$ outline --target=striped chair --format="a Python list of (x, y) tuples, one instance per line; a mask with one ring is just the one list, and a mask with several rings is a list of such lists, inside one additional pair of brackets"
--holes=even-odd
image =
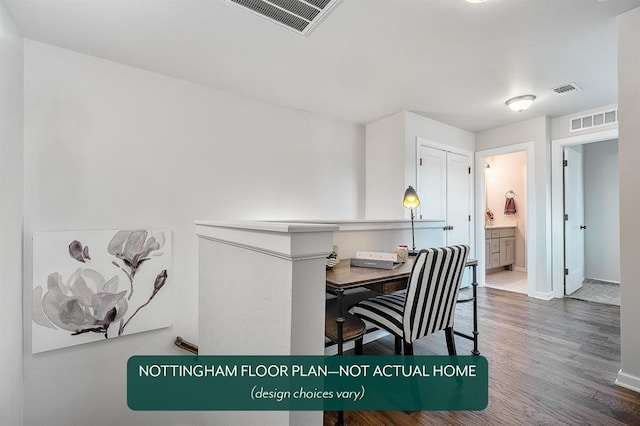
[(413, 342), (422, 337), (441, 330), (445, 331), (447, 346), (449, 355), (456, 355), (453, 327), (455, 307), (469, 249), (466, 245), (452, 246), (422, 250), (418, 253), (408, 281), (407, 288), (393, 293), (364, 300), (351, 308), (349, 312), (386, 330), (396, 337), (395, 351), (399, 354), (402, 341), (405, 355), (413, 355)]

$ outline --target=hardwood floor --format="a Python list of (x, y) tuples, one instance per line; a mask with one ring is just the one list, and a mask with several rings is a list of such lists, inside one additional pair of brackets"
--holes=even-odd
[[(476, 412), (347, 412), (344, 417), (348, 425), (543, 425), (640, 425), (640, 394), (622, 388), (613, 384), (620, 366), (620, 307), (604, 305), (570, 299), (536, 300), (521, 294), (487, 288), (479, 288), (479, 349), (489, 362), (489, 404), (485, 410)], [(420, 340), (414, 344), (415, 355), (443, 355), (447, 353), (444, 333), (438, 333)], [(394, 339), (389, 336), (363, 346), (365, 354), (394, 354)], [(471, 328), (471, 306), (466, 304), (457, 307), (455, 328), (464, 331)], [(468, 354), (473, 347), (470, 341), (456, 336), (457, 354)], [(323, 423), (327, 426), (335, 424), (336, 412), (326, 412)]]

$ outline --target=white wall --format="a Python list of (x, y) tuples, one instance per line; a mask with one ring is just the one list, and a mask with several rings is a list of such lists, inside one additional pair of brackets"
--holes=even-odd
[(473, 152), (475, 147), (475, 135), (470, 132), (439, 122), (409, 111), (402, 111), (368, 124), (366, 130), (366, 218), (371, 220), (410, 218), (410, 212), (402, 206), (402, 197), (408, 185), (416, 187), (417, 181), (417, 138), (419, 137), (428, 141)]
[[(130, 356), (138, 354), (181, 354), (172, 344), (176, 334), (197, 343), (198, 329), (197, 244), (194, 221), (198, 219), (358, 219), (364, 211), (364, 127), (332, 120), (27, 40), (25, 46), (25, 311), (24, 348), (25, 424), (105, 425), (144, 424), (202, 424), (203, 413), (167, 412), (132, 412), (127, 408), (125, 363)], [(157, 227), (174, 229), (174, 268), (171, 280), (174, 302), (174, 320), (172, 328), (123, 337), (114, 340), (31, 355), (30, 287), (33, 231), (72, 229), (113, 229), (136, 227)]]
[[(412, 155), (407, 157), (408, 164), (416, 165), (416, 138), (419, 137), (428, 141), (451, 146), (451, 147), (473, 152), (476, 148), (475, 143), (475, 134), (471, 132), (448, 125), (412, 112), (407, 111), (405, 114), (405, 124), (406, 128), (405, 139), (405, 143), (407, 147), (407, 153), (412, 153)], [(415, 171), (413, 177), (415, 180)]]
[(23, 41), (3, 1), (0, 0), (0, 288), (2, 295), (3, 306), (0, 310), (0, 409), (0, 425), (19, 425), (22, 421), (22, 331), (20, 324), (22, 320), (22, 233), (23, 211)]
[(551, 139), (553, 140), (579, 136), (616, 129), (618, 128), (618, 122), (586, 129), (575, 131), (570, 131), (570, 121), (574, 118), (605, 111), (609, 111), (617, 109), (617, 105), (607, 105), (562, 116), (551, 119)]
[(640, 322), (640, 279), (640, 262), (638, 262), (638, 243), (640, 239), (640, 222), (637, 215), (640, 210), (640, 199), (638, 195), (638, 184), (640, 180), (640, 168), (637, 164), (640, 160), (640, 106), (640, 56), (637, 51), (640, 44), (640, 7), (618, 17), (618, 79), (619, 113), (619, 146), (620, 200), (620, 227), (621, 275), (621, 368), (616, 383), (633, 388), (640, 393), (640, 334), (637, 329)]
[(528, 191), (527, 200), (535, 209), (528, 222), (528, 240), (534, 239), (535, 250), (533, 254), (536, 260), (534, 265), (529, 259), (528, 264), (529, 276), (535, 284), (532, 295), (541, 298), (552, 298), (551, 285), (551, 260), (550, 253), (551, 243), (550, 220), (550, 122), (546, 116), (533, 119), (498, 128), (476, 133), (476, 151), (488, 150), (511, 145), (529, 142), (534, 142), (534, 174), (533, 191)]
[(620, 242), (618, 152), (618, 145), (617, 140), (583, 144), (584, 217), (587, 228), (584, 233), (585, 251), (585, 277), (600, 280), (616, 282), (620, 282)]
[[(398, 219), (404, 217), (405, 212), (402, 203), (402, 198), (406, 188), (404, 172), (405, 165), (404, 144), (404, 112), (400, 112), (366, 125), (366, 202), (365, 215), (367, 219)], [(415, 181), (411, 184), (415, 186)]]
[[(527, 208), (526, 175), (527, 155), (526, 150), (492, 157), (488, 161), (491, 167), (485, 173), (487, 204), (494, 214), (494, 225), (516, 225), (515, 253), (516, 257), (514, 267), (526, 270), (526, 224), (527, 218), (526, 214)], [(506, 200), (505, 195), (509, 191), (513, 191), (515, 195), (516, 211), (515, 215), (504, 215), (504, 209)]]

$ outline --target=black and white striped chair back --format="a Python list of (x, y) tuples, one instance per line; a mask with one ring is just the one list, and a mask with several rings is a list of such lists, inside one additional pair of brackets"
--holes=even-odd
[(468, 245), (457, 245), (451, 246), (421, 250), (417, 256), (408, 282), (404, 309), (403, 322), (404, 340), (411, 343), (422, 337), (440, 330), (453, 326), (455, 306), (469, 250)]

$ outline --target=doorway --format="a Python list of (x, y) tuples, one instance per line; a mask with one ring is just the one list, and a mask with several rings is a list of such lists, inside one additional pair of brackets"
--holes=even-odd
[[(612, 204), (619, 208), (619, 202), (608, 198), (612, 191), (601, 186), (612, 176), (611, 168), (603, 170), (603, 177), (593, 173), (593, 169), (600, 169), (604, 162), (603, 154), (599, 152), (589, 153), (596, 146), (591, 144), (618, 139), (618, 129), (610, 130), (552, 140), (551, 166), (552, 172), (551, 182), (552, 186), (552, 289), (553, 297), (563, 298), (580, 287), (590, 275), (597, 275), (596, 282), (607, 283), (619, 274), (619, 255), (614, 252), (619, 249), (619, 232), (618, 215), (613, 211)], [(567, 240), (565, 233), (565, 202), (563, 154), (567, 147), (582, 147), (583, 153), (587, 150), (589, 159), (583, 161), (583, 170), (589, 169), (587, 176), (580, 179), (584, 185), (584, 220), (573, 222), (570, 226), (578, 229), (569, 229), (569, 232), (580, 232), (586, 237), (584, 250), (574, 245), (575, 238), (570, 235)], [(583, 271), (576, 280), (569, 284), (569, 289), (565, 287), (565, 273), (580, 268), (571, 264), (565, 265), (566, 259), (571, 263), (571, 256), (584, 264)], [(587, 226), (580, 231), (579, 226)], [(568, 197), (576, 196), (569, 192)], [(609, 161), (610, 164), (618, 161)]]
[[(535, 221), (529, 221), (535, 211), (535, 173), (534, 142), (527, 142), (476, 152), (476, 218), (479, 224), (476, 228), (476, 239), (479, 243), (477, 257), (480, 265), (485, 266), (478, 269), (478, 281), (480, 285), (493, 285), (501, 277), (497, 275), (491, 276), (493, 272), (513, 273), (511, 277), (507, 277), (507, 286), (510, 281), (520, 281), (518, 290), (532, 297), (541, 297), (536, 292), (535, 280), (536, 272), (536, 254)], [(521, 156), (521, 163), (516, 173), (520, 182), (517, 186), (514, 180), (502, 179), (502, 186), (498, 185), (493, 189), (497, 176), (489, 176), (490, 173), (498, 174), (505, 173), (506, 168), (500, 172), (502, 161), (515, 158), (501, 155), (516, 154)], [(505, 214), (507, 197), (514, 197), (517, 216)], [(486, 212), (487, 206), (493, 212), (494, 224), (487, 223)], [(516, 226), (501, 228), (500, 225), (522, 225), (521, 231)], [(510, 253), (509, 246), (510, 240), (516, 250)], [(512, 262), (509, 256), (518, 257), (518, 263)], [(516, 246), (516, 232), (519, 236), (518, 241), (520, 248)], [(487, 166), (495, 168), (492, 172), (487, 172)], [(506, 249), (501, 257), (502, 249)]]
[(518, 151), (489, 157), (485, 163), (485, 266), (485, 285), (496, 289), (527, 294), (527, 265), (526, 261), (527, 213), (527, 151)]
[(619, 274), (620, 256), (618, 149), (618, 140), (613, 139), (563, 147), (564, 193), (564, 245), (565, 273), (564, 296), (593, 302), (620, 305)]

